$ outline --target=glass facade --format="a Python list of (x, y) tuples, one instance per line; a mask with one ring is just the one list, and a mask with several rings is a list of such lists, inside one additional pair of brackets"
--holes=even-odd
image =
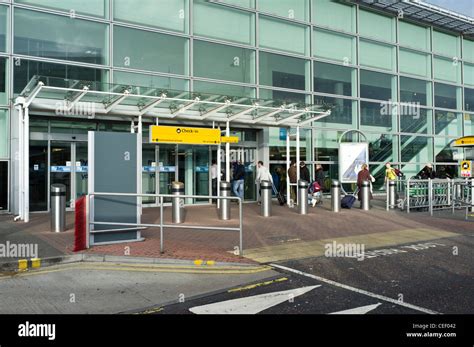
[[(377, 173), (385, 161), (391, 160), (409, 175), (430, 162), (440, 165), (453, 165), (447, 148), (454, 138), (474, 133), (474, 40), (385, 13), (374, 12), (357, 5), (328, 0), (139, 0), (139, 7), (136, 0), (13, 0), (0, 2), (0, 159), (8, 162), (11, 158), (7, 139), (10, 138), (11, 100), (20, 93), (34, 75), (105, 82), (261, 99), (277, 99), (292, 102), (327, 105), (332, 107), (332, 116), (313, 123), (314, 129), (306, 133), (304, 155), (306, 160), (323, 164), (328, 176), (337, 177), (337, 140), (346, 129), (363, 130), (371, 145), (371, 164)], [(273, 128), (268, 145), (272, 167), (281, 164), (283, 151), (278, 128)], [(60, 133), (69, 127), (54, 127)]]

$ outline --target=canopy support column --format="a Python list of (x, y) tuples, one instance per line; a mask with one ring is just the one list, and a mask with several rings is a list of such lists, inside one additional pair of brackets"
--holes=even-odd
[[(226, 181), (229, 182), (230, 182), (231, 177), (230, 174), (230, 144), (228, 141), (226, 144)], [(229, 137), (230, 135), (230, 130), (229, 123), (227, 120), (226, 125), (226, 136)]]
[(290, 195), (291, 197), (290, 190), (290, 181), (288, 171), (289, 173), (290, 163), (290, 128), (287, 128), (286, 131), (286, 178), (287, 176), (286, 183), (286, 188), (287, 202), (287, 206), (290, 206)]

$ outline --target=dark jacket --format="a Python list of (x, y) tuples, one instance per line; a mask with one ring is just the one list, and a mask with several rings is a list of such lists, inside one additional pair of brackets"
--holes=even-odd
[[(364, 170), (359, 171), (357, 178), (357, 185), (359, 189), (358, 192), (358, 200), (361, 201), (362, 199), (362, 182), (365, 181), (371, 181), (370, 178), (371, 174), (370, 174), (369, 170), (366, 169)], [(369, 199), (371, 199), (373, 198), (372, 193), (369, 193), (370, 195)]]
[(300, 167), (300, 179), (305, 181), (309, 183), (311, 183), (311, 179), (309, 169), (308, 170), (307, 166), (302, 166), (304, 167)]
[(324, 187), (324, 178), (325, 180), (324, 170), (322, 169), (317, 169), (315, 173), (315, 179), (316, 181), (320, 186), (322, 190)]
[(245, 169), (244, 165), (240, 164), (236, 164), (234, 167), (233, 175), (233, 179), (236, 180), (241, 180), (245, 178)]
[(431, 168), (425, 167), (419, 172), (418, 176), (422, 179), (432, 179), (436, 178), (436, 172)]
[(292, 165), (288, 170), (288, 174), (290, 182), (291, 183), (297, 183), (297, 170), (296, 166)]

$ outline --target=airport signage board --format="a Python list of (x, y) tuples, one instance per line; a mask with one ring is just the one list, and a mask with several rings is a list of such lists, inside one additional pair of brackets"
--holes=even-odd
[(166, 126), (151, 125), (149, 133), (149, 139), (150, 143), (164, 143), (183, 144), (206, 145), (216, 145), (221, 143), (221, 132), (219, 129), (205, 128), (201, 128)]

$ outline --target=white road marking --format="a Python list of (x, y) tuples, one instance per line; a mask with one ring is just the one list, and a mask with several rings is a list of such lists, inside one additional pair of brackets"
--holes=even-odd
[(236, 299), (219, 302), (200, 306), (196, 306), (189, 309), (192, 313), (199, 314), (256, 314), (269, 308), (290, 300), (321, 286), (322, 285), (317, 285), (313, 286), (309, 286), (283, 291), (274, 292)]
[(408, 308), (425, 313), (430, 314), (441, 314), (439, 312), (411, 304), (391, 298), (360, 289), (347, 285), (331, 280), (318, 276), (303, 272), (298, 270), (275, 264), (270, 264), (270, 266), (294, 273), (311, 278), (315, 279), (322, 282), (338, 287), (346, 289), (357, 293), (388, 302)]
[(340, 311), (329, 313), (330, 314), (365, 314), (375, 309), (382, 304), (380, 303), (379, 303), (371, 305), (363, 306), (351, 309)]

